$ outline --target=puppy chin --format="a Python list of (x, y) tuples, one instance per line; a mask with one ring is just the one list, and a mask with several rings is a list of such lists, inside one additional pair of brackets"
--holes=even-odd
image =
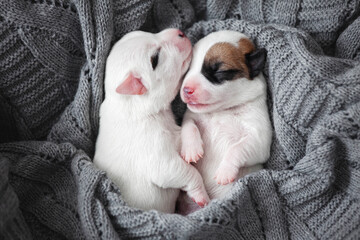
[(187, 106), (189, 110), (195, 113), (205, 113), (212, 112), (216, 111), (219, 107), (219, 104), (217, 103), (208, 103), (210, 104), (204, 103), (197, 103), (193, 102), (189, 101), (191, 102), (187, 102)]

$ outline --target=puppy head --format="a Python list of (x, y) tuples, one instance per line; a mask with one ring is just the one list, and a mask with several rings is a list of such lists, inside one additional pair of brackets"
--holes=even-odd
[(252, 100), (260, 95), (265, 93), (266, 85), (262, 78), (258, 77), (264, 66), (266, 55), (266, 50), (262, 49), (256, 50), (250, 39), (243, 34), (232, 31), (220, 31), (210, 34), (202, 39), (194, 46), (193, 53), (193, 59), (189, 71), (185, 77), (181, 90), (181, 97), (191, 111), (196, 112), (210, 112), (230, 108)]
[(143, 111), (147, 112), (158, 111), (169, 106), (170, 102), (174, 99), (180, 87), (180, 81), (188, 68), (192, 57), (192, 47), (190, 42), (186, 36), (179, 30), (175, 29), (168, 29), (156, 34), (139, 31), (132, 32), (126, 35), (114, 45), (107, 59), (105, 78), (105, 87), (106, 97), (118, 101), (126, 102), (131, 111)]

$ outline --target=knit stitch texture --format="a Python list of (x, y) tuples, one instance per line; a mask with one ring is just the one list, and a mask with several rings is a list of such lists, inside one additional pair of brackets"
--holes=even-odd
[[(255, 0), (251, 1), (241, 0), (112, 0), (0, 0), (0, 239), (126, 239), (133, 238), (158, 239), (360, 239), (360, 0)], [(274, 130), (271, 156), (263, 170), (239, 180), (225, 199), (212, 201), (210, 205), (188, 216), (140, 210), (127, 206), (119, 190), (106, 175), (91, 163), (99, 125), (99, 108), (104, 96), (103, 85), (106, 58), (112, 45), (126, 33), (138, 29), (155, 32), (169, 27), (176, 27), (184, 30), (193, 43), (213, 31), (228, 29), (239, 31), (249, 36), (257, 46), (268, 49), (268, 57), (264, 74), (268, 83), (268, 103)], [(178, 103), (175, 111), (180, 118), (184, 106)]]

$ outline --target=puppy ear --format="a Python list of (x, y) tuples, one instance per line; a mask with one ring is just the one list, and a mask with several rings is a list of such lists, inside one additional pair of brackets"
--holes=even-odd
[(134, 73), (130, 72), (129, 74), (123, 82), (116, 88), (116, 92), (120, 94), (129, 95), (142, 95), (146, 93), (148, 91), (142, 83), (140, 77), (134, 75)]
[(261, 48), (254, 51), (245, 55), (246, 59), (246, 63), (249, 69), (249, 74), (250, 79), (253, 79), (253, 77), (256, 77), (263, 69), (265, 65), (266, 58), (267, 52), (265, 48)]

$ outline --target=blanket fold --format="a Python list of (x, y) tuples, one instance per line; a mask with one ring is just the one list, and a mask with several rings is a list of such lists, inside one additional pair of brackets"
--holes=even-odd
[[(360, 96), (359, 27), (360, 1), (308, 1), (290, 0), (286, 2), (274, 0), (254, 1), (186, 1), (167, 0), (131, 1), (75, 1), (65, 0), (43, 1), (23, 1), (0, 0), (0, 131), (0, 162), (0, 239), (126, 239), (130, 238), (201, 239), (356, 239), (360, 237)], [(264, 74), (268, 83), (268, 101), (274, 132), (271, 154), (265, 169), (239, 180), (225, 199), (212, 201), (210, 205), (188, 216), (140, 210), (129, 207), (123, 200), (119, 190), (106, 175), (91, 163), (99, 125), (99, 108), (104, 96), (103, 83), (106, 58), (112, 44), (127, 32), (139, 29), (155, 32), (167, 27), (177, 27), (183, 30), (193, 43), (211, 32), (226, 29), (236, 30), (247, 34), (258, 47), (267, 48), (268, 57)]]

